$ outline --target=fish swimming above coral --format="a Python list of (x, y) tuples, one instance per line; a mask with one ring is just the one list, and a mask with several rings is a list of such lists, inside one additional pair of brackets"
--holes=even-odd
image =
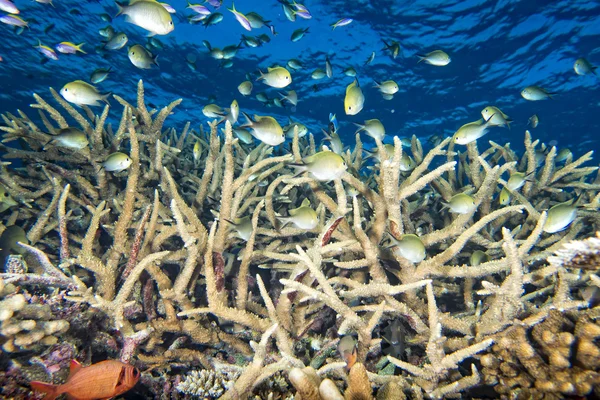
[(46, 393), (44, 399), (53, 400), (58, 396), (65, 393), (69, 398), (81, 400), (106, 399), (122, 394), (130, 390), (138, 381), (140, 377), (140, 372), (134, 367), (115, 360), (107, 360), (96, 363), (87, 367), (84, 367), (76, 361), (72, 359), (70, 367), (70, 373), (68, 379), (64, 384), (56, 385), (35, 381), (31, 381), (31, 386), (35, 391)]
[[(532, 8), (528, 2), (478, 2), (476, 7), (438, 2), (362, 2), (358, 7), (317, 0), (215, 0), (180, 2), (133, 0), (116, 4), (94, 1), (68, 5), (64, 2), (0, 0), (0, 57), (0, 347), (3, 363), (0, 397), (22, 399), (48, 397), (260, 399), (367, 399), (519, 397), (528, 398), (600, 397), (600, 326), (595, 315), (600, 296), (600, 213), (598, 82), (596, 66), (600, 61), (593, 35), (600, 9), (598, 3), (557, 1), (554, 7)], [(67, 376), (73, 358), (88, 364)]]

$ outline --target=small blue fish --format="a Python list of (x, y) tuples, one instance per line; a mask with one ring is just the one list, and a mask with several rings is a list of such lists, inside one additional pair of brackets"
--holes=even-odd
[(307, 7), (302, 4), (301, 4), (294, 2), (292, 5), (297, 9), (294, 11), (294, 15), (300, 16), (301, 18), (306, 19), (311, 19), (312, 17), (311, 13), (310, 12)]
[(312, 15), (307, 11), (297, 11), (293, 13), (298, 16), (299, 16), (304, 19), (311, 19), (312, 17)]
[(9, 0), (0, 0), (0, 10), (10, 14), (15, 14), (15, 15), (20, 13), (19, 9)]
[(112, 18), (109, 14), (105, 13), (101, 14), (100, 13), (100, 18), (104, 21), (109, 23), (112, 22)]
[(333, 133), (337, 132), (338, 128), (338, 122), (335, 114), (331, 113), (329, 115), (329, 122), (330, 120), (329, 128), (329, 132), (333, 132)]
[(110, 72), (112, 67), (107, 68), (109, 69), (105, 69), (101, 68), (97, 69), (91, 74), (90, 81), (95, 84), (103, 82), (108, 76)]
[(219, 23), (223, 20), (223, 14), (217, 12), (213, 12), (215, 13), (210, 14), (207, 18), (203, 20), (202, 24), (206, 27), (210, 26), (211, 25), (215, 25)]
[(245, 30), (251, 31), (252, 27), (250, 22), (248, 18), (243, 14), (236, 10), (235, 7), (234, 3), (232, 3), (232, 8), (228, 8), (229, 11), (233, 13), (236, 19)]
[(198, 4), (193, 4), (188, 1), (188, 5), (187, 8), (190, 9), (198, 14), (206, 15), (210, 15), (211, 13), (211, 11), (205, 6)]
[(331, 27), (332, 25), (332, 30), (335, 30), (336, 27), (339, 27), (348, 25), (353, 22), (353, 19), (349, 18), (343, 18), (338, 21), (330, 25)]
[(38, 45), (33, 47), (39, 49), (37, 50), (47, 58), (55, 61), (59, 59), (55, 51), (51, 48), (42, 44), (40, 40), (38, 38)]
[(197, 14), (191, 17), (188, 17), (188, 21), (191, 25), (192, 24), (203, 21), (204, 20), (209, 16), (205, 14)]
[(176, 11), (170, 4), (164, 3), (162, 3), (162, 2), (158, 4), (161, 4), (165, 9), (166, 10), (171, 14), (175, 14), (176, 12)]
[(0, 22), (4, 23), (5, 24), (20, 27), (25, 27), (29, 28), (28, 24), (29, 23), (24, 20), (18, 16), (16, 15), (8, 14), (10, 15), (6, 15), (0, 16)]
[(78, 51), (84, 54), (88, 54), (83, 50), (81, 48), (84, 44), (85, 43), (81, 43), (78, 45), (73, 44), (75, 43), (69, 42), (60, 42), (56, 47), (56, 48), (60, 53), (67, 54), (76, 54)]
[(216, 9), (220, 8), (220, 7), (222, 4), (222, 0), (207, 0), (204, 2), (209, 4)]
[(306, 33), (308, 33), (309, 29), (310, 28), (299, 28), (293, 32), (291, 36), (291, 40), (292, 42), (296, 42), (303, 38)]

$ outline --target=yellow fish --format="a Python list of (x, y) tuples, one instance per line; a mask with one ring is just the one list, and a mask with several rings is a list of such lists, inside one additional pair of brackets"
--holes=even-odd
[(357, 79), (355, 79), (352, 83), (347, 86), (346, 91), (344, 102), (344, 107), (346, 115), (355, 115), (359, 113), (363, 108), (365, 99)]
[(321, 151), (303, 159), (303, 164), (292, 164), (291, 166), (302, 171), (306, 171), (316, 179), (320, 181), (329, 181), (341, 177), (347, 168), (347, 164), (341, 156), (331, 151)]
[(318, 224), (319, 220), (317, 214), (310, 206), (310, 202), (306, 197), (299, 208), (289, 210), (290, 217), (278, 217), (278, 219), (281, 223), (282, 227), (289, 223), (293, 223), (296, 227), (301, 229), (310, 230), (314, 229)]
[(274, 68), (268, 68), (268, 73), (264, 74), (260, 71), (261, 76), (256, 80), (263, 80), (266, 85), (276, 88), (283, 88), (287, 86), (292, 82), (292, 78), (289, 72), (286, 68), (278, 66)]
[(147, 30), (153, 34), (158, 35), (165, 35), (173, 31), (174, 25), (170, 13), (159, 3), (153, 0), (140, 0), (129, 5), (123, 6), (117, 4), (119, 10), (117, 16), (122, 15), (126, 15), (126, 21)]

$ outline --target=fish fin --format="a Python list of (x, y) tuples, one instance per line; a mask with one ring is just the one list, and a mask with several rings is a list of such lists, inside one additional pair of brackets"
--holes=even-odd
[(302, 202), (300, 207), (307, 207), (311, 205), (310, 200), (307, 198), (305, 198)]
[(76, 373), (84, 367), (76, 360), (74, 358), (70, 363), (69, 377), (67, 378), (70, 378)]
[(58, 393), (58, 385), (51, 384), (38, 381), (31, 381), (30, 384), (31, 388), (36, 391), (41, 392), (46, 394), (43, 400), (53, 400), (61, 393)]

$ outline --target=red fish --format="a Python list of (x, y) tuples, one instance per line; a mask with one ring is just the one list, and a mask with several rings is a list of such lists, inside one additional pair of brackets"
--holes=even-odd
[(53, 400), (61, 394), (67, 394), (69, 399), (78, 400), (99, 400), (111, 398), (126, 392), (135, 386), (140, 377), (140, 373), (136, 367), (114, 360), (107, 360), (99, 362), (88, 367), (84, 367), (76, 361), (72, 360), (70, 366), (70, 373), (66, 383), (57, 385), (36, 381), (29, 383), (34, 390), (46, 393), (45, 400)]

